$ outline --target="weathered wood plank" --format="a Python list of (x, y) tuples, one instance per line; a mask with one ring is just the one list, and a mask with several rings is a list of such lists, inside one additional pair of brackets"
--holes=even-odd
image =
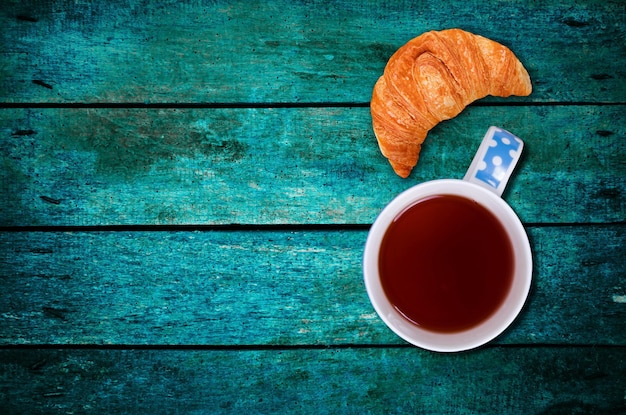
[(439, 0), (419, 1), (318, 2), (283, 0), (251, 4), (247, 1), (181, 2), (171, 0), (144, 2), (115, 1), (70, 3), (60, 0), (12, 0), (4, 3), (0, 13), (0, 60), (0, 102), (369, 102), (372, 87), (391, 54), (408, 40), (426, 31), (458, 27), (492, 38), (509, 46), (528, 68), (535, 87), (532, 97), (512, 100), (528, 102), (626, 102), (626, 74), (624, 68), (626, 29), (623, 3), (600, 0), (532, 2), (514, 2), (499, 0), (476, 2), (456, 1), (443, 8)]
[(414, 183), (439, 178), (462, 178), (489, 124), (505, 126), (527, 142), (525, 153), (505, 197), (525, 222), (610, 222), (626, 220), (626, 106), (471, 107), (458, 117), (437, 126), (428, 137), (418, 165), (409, 179), (398, 179), (380, 153), (372, 131), (369, 108), (137, 109), (0, 109), (0, 197), (3, 201), (0, 226), (63, 225), (281, 223), (371, 223), (384, 205)]
[[(403, 344), (377, 317), (367, 297), (362, 280), (361, 261), (366, 231), (259, 231), (154, 232), (96, 232), (56, 233), (22, 232), (0, 233), (0, 344), (152, 344), (255, 345)], [(623, 271), (626, 267), (626, 225), (615, 226), (531, 227), (529, 233), (535, 256), (534, 284), (526, 308), (514, 326), (496, 341), (502, 344), (599, 344), (626, 345), (626, 307)]]
[(470, 353), (447, 355), (424, 352), (416, 348), (292, 350), (0, 350), (0, 405), (10, 413), (116, 413), (155, 414), (201, 413), (380, 414), (565, 414), (620, 414), (624, 412), (624, 392), (626, 388), (626, 350), (622, 348), (489, 348)]

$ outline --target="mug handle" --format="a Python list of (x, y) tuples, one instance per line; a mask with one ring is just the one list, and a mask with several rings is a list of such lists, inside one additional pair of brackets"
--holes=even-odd
[(471, 182), (481, 186), (501, 196), (512, 173), (521, 155), (524, 144), (523, 141), (511, 133), (499, 127), (491, 126), (486, 133), (480, 146), (472, 161), (468, 170), (463, 180)]

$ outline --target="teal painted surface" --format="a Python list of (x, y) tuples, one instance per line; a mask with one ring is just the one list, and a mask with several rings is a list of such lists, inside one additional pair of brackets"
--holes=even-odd
[[(367, 231), (264, 231), (260, 231), (18, 233), (0, 234), (1, 262), (5, 263), (0, 282), (0, 344), (72, 344), (211, 345), (297, 345), (404, 344), (378, 319), (365, 293), (361, 269), (362, 253)], [(525, 310), (514, 326), (497, 340), (503, 344), (600, 344), (623, 345), (625, 341), (626, 304), (623, 297), (624, 248), (626, 244), (626, 225), (608, 226), (531, 227), (528, 231), (534, 253), (534, 282)]]
[(491, 347), (466, 354), (448, 355), (434, 354), (413, 348), (258, 350), (32, 350), (23, 351), (0, 350), (0, 365), (8, 369), (0, 373), (0, 391), (14, 384), (29, 385), (0, 396), (0, 404), (16, 413), (27, 407), (29, 413), (69, 412), (80, 413), (236, 413), (359, 414), (453, 413), (458, 414), (623, 414), (623, 385), (626, 368), (623, 351), (609, 348), (505, 348)]
[[(622, 2), (590, 1), (506, 2), (373, 1), (150, 1), (71, 2), (26, 0), (4, 2), (0, 12), (0, 239), (0, 413), (223, 413), (616, 414), (626, 412), (626, 285), (626, 228), (625, 15)], [(361, 257), (367, 229), (386, 202), (412, 184), (436, 178), (462, 177), (488, 125), (507, 127), (526, 141), (525, 153), (505, 197), (526, 224), (535, 257), (534, 281), (525, 309), (511, 328), (487, 347), (465, 353), (436, 355), (407, 345), (385, 328), (368, 301), (361, 277)], [(413, 175), (405, 181), (396, 177), (376, 147), (367, 106), (373, 85), (391, 54), (403, 43), (427, 30), (460, 27), (505, 43), (529, 69), (534, 89), (532, 96), (503, 99), (487, 98), (431, 131)]]
[(539, 223), (613, 222), (626, 220), (626, 106), (597, 106), (472, 107), (455, 119), (440, 124), (429, 134), (420, 161), (411, 176), (405, 180), (398, 178), (377, 149), (368, 108), (181, 109), (0, 109), (0, 121), (6, 126), (0, 133), (3, 169), (2, 190), (6, 212), (0, 219), (0, 224), (14, 226), (26, 223), (40, 225), (194, 224), (271, 224), (371, 224), (381, 208), (400, 192), (419, 182), (441, 178), (462, 178), (489, 125), (503, 126), (526, 140), (526, 149), (505, 196), (524, 222)]
[(513, 99), (524, 102), (624, 102), (626, 95), (625, 72), (623, 64), (626, 29), (623, 23), (624, 9), (622, 2), (586, 1), (511, 2), (507, 1), (472, 2), (456, 1), (443, 8), (438, 0), (419, 1), (316, 2), (283, 0), (267, 2), (231, 1), (201, 2), (160, 1), (156, 2), (115, 1), (69, 3), (62, 1), (14, 0), (0, 10), (0, 44), (4, 45), (0, 73), (0, 101), (16, 102), (369, 102), (372, 88), (390, 55), (408, 40), (426, 31), (458, 27), (489, 37), (510, 47), (527, 67), (536, 89), (531, 98)]

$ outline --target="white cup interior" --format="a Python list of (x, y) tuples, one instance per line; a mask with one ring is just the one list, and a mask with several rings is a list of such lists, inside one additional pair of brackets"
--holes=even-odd
[[(505, 201), (487, 189), (466, 181), (449, 179), (429, 181), (412, 187), (400, 194), (386, 206), (376, 219), (369, 232), (364, 251), (363, 268), (365, 285), (369, 298), (377, 313), (387, 326), (399, 336), (410, 343), (425, 349), (441, 352), (455, 352), (476, 348), (492, 340), (503, 332), (515, 319), (523, 307), (530, 289), (532, 274), (532, 256), (528, 237), (517, 215)], [(481, 324), (465, 331), (450, 333), (435, 332), (423, 329), (408, 320), (390, 303), (385, 294), (380, 280), (378, 263), (379, 251), (382, 239), (388, 227), (397, 215), (407, 207), (422, 199), (435, 195), (458, 195), (475, 201), (490, 210), (498, 218), (505, 228), (512, 243), (515, 261), (513, 282), (508, 294), (500, 308)]]

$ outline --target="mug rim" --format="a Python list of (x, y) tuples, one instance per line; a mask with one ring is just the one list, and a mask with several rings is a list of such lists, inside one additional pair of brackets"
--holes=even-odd
[[(429, 350), (440, 352), (455, 352), (473, 349), (491, 341), (507, 329), (519, 315), (529, 294), (532, 277), (532, 254), (527, 234), (518, 216), (504, 200), (493, 192), (473, 183), (464, 180), (450, 179), (440, 179), (420, 183), (402, 192), (384, 207), (369, 230), (363, 256), (363, 273), (367, 294), (376, 312), (386, 325), (401, 338), (414, 345)], [(463, 331), (451, 333), (436, 332), (423, 329), (408, 320), (391, 304), (384, 292), (380, 279), (378, 267), (378, 253), (382, 239), (389, 225), (398, 214), (411, 205), (423, 199), (435, 195), (457, 195), (474, 200), (493, 213), (505, 228), (513, 246), (515, 262), (515, 269), (512, 285), (503, 303), (494, 314), (478, 325)]]

